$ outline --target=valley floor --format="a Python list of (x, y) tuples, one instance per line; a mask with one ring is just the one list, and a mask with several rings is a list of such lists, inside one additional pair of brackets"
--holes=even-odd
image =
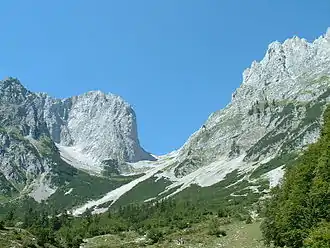
[[(267, 247), (263, 243), (260, 228), (260, 223), (258, 222), (250, 224), (246, 224), (243, 222), (235, 222), (221, 226), (221, 229), (225, 231), (227, 235), (220, 237), (213, 236), (208, 233), (209, 230), (208, 223), (202, 223), (185, 230), (167, 235), (158, 243), (154, 244), (149, 244), (144, 236), (140, 236), (134, 232), (129, 232), (118, 235), (108, 235), (100, 236), (85, 240), (85, 244), (80, 247), (85, 248), (136, 248), (140, 247), (161, 248), (187, 247), (192, 248), (220, 248), (218, 247), (227, 248), (263, 248)], [(180, 238), (184, 242), (179, 243)]]

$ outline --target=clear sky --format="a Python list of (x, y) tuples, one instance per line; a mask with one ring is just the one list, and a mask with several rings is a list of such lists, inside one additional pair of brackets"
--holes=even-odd
[(66, 97), (97, 89), (120, 95), (132, 105), (137, 115), (140, 142), (145, 149), (155, 154), (163, 154), (180, 147), (194, 131), (200, 127), (211, 113), (224, 107), (230, 100), (231, 94), (241, 83), (243, 70), (250, 65), (253, 60), (261, 60), (270, 42), (276, 40), (282, 41), (288, 37), (295, 35), (311, 40), (323, 34), (330, 25), (330, 0), (313, 1), (307, 0), (250, 0), (117, 0), (58, 0), (54, 1), (36, 0), (10, 0), (0, 2), (0, 77), (10, 76), (18, 77), (25, 86), (34, 91), (46, 92), (55, 97)]

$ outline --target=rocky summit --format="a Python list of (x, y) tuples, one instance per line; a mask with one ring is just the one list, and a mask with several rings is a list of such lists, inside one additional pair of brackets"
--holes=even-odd
[[(215, 161), (220, 157), (231, 159), (242, 155), (244, 161), (257, 161), (300, 148), (304, 147), (318, 138), (320, 127), (320, 120), (325, 104), (329, 101), (330, 89), (330, 29), (327, 34), (310, 43), (304, 39), (294, 37), (281, 43), (277, 41), (270, 44), (264, 58), (260, 62), (254, 61), (251, 67), (243, 71), (243, 81), (240, 87), (233, 93), (231, 103), (225, 108), (211, 115), (202, 129), (193, 134), (180, 151), (179, 158), (186, 159), (198, 154), (205, 164)], [(182, 175), (195, 170), (192, 168), (179, 174)]]
[[(16, 78), (8, 78), (0, 82), (0, 170), (1, 182), (7, 187), (2, 187), (1, 191), (21, 191), (37, 178), (43, 181), (48, 181), (47, 177), (39, 177), (48, 173), (55, 164), (49, 154), (61, 152), (63, 159), (72, 165), (87, 170), (96, 171), (104, 160), (111, 160), (127, 162), (136, 162), (142, 160), (153, 160), (154, 158), (140, 147), (137, 132), (136, 116), (131, 106), (120, 97), (112, 94), (106, 94), (99, 91), (92, 91), (82, 95), (64, 99), (54, 99), (46, 94), (29, 92)], [(54, 189), (48, 187), (42, 189), (51, 193)]]
[(51, 136), (55, 143), (69, 147), (77, 147), (77, 150), (88, 156), (95, 161), (100, 161), (108, 159), (116, 159), (121, 161), (134, 162), (145, 160), (154, 159), (151, 155), (144, 151), (140, 146), (137, 134), (136, 116), (131, 106), (120, 97), (112, 94), (106, 94), (99, 91), (92, 91), (82, 95), (62, 100), (53, 99), (46, 95), (41, 95), (44, 103), (44, 118)]
[(201, 186), (210, 186), (224, 179), (226, 175), (236, 170), (243, 174), (257, 173), (261, 168), (265, 168), (264, 173), (269, 172), (270, 180), (278, 183), (283, 172), (275, 173), (275, 178), (272, 177), (272, 171), (286, 164), (287, 160), (292, 159), (309, 144), (314, 142), (318, 139), (322, 122), (322, 115), (326, 105), (330, 100), (330, 29), (328, 32), (311, 43), (304, 39), (294, 37), (281, 43), (277, 41), (270, 44), (264, 57), (260, 62), (254, 61), (251, 67), (243, 71), (243, 81), (240, 87), (233, 93), (231, 102), (223, 109), (212, 114), (200, 130), (193, 134), (178, 152), (175, 167), (161, 175), (176, 181), (175, 186), (186, 187), (192, 184), (197, 184)]

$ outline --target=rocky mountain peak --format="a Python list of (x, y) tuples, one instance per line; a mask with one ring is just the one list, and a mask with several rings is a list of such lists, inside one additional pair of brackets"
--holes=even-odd
[(120, 97), (110, 93), (108, 94), (98, 91), (91, 91), (81, 95), (63, 99), (55, 99), (44, 93), (33, 93), (29, 91), (16, 79), (11, 77), (4, 80), (0, 81), (0, 100), (3, 104), (0, 108), (0, 112), (2, 119), (0, 125), (11, 126), (17, 127), (21, 132), (23, 136), (29, 136), (37, 140), (42, 134), (52, 138), (54, 142), (64, 147), (73, 147), (79, 152), (91, 158), (96, 163), (108, 159), (113, 159), (130, 162), (142, 160), (155, 159), (142, 149), (139, 143), (137, 131), (136, 116), (134, 111), (131, 106)]
[(110, 93), (105, 93), (99, 90), (93, 90), (95, 91), (90, 91), (80, 95), (71, 97), (71, 98), (64, 99), (61, 101), (65, 101), (70, 100), (74, 102), (79, 101), (86, 101), (90, 104), (95, 105), (102, 105), (108, 102), (112, 102), (119, 107), (130, 109), (130, 111), (134, 112), (131, 106), (121, 97), (117, 95)]
[(58, 143), (65, 146), (72, 146), (76, 147), (78, 151), (89, 156), (96, 161), (105, 160), (109, 158), (131, 162), (135, 162), (141, 160), (155, 159), (143, 150), (139, 145), (135, 112), (129, 104), (120, 97), (112, 94), (107, 94), (100, 91), (91, 91), (84, 94), (53, 103), (52, 106), (63, 110), (61, 116), (56, 113), (55, 117), (52, 111), (48, 111), (48, 124), (51, 128), (54, 139)]
[[(273, 99), (290, 98), (291, 93), (300, 89), (303, 85), (302, 81), (296, 79), (300, 77), (311, 78), (321, 70), (324, 70), (323, 74), (327, 72), (329, 68), (325, 65), (330, 62), (329, 54), (330, 48), (330, 42), (326, 37), (322, 37), (311, 43), (296, 36), (281, 43), (277, 41), (270, 44), (264, 57), (260, 62), (254, 61), (251, 66), (243, 72), (243, 82), (240, 88), (234, 94), (235, 98), (232, 100), (236, 102), (241, 102), (242, 98), (246, 98), (247, 96), (260, 98), (262, 95), (267, 94), (269, 98)], [(317, 70), (310, 70), (314, 68)]]
[(0, 87), (3, 88), (8, 88), (6, 87), (17, 85), (15, 86), (23, 87), (23, 86), (17, 78), (9, 77), (7, 77), (2, 80), (0, 80)]
[(330, 38), (330, 26), (327, 30), (326, 35), (325, 33), (325, 37), (329, 42)]
[(0, 101), (4, 101), (9, 103), (18, 104), (26, 99), (28, 95), (31, 95), (31, 91), (30, 93), (21, 83), (17, 78), (9, 77), (8, 77), (3, 80), (0, 81)]
[[(245, 154), (245, 161), (272, 156), (281, 150), (280, 141), (279, 137), (287, 133), (291, 124), (297, 128), (292, 136), (300, 134), (295, 142), (297, 147), (302, 147), (316, 140), (320, 128), (314, 123), (309, 123), (308, 112), (314, 101), (319, 101), (317, 109), (318, 118), (322, 113), (322, 107), (329, 100), (330, 62), (330, 44), (327, 33), (313, 42), (309, 42), (296, 36), (283, 42), (275, 41), (269, 45), (264, 57), (261, 61), (254, 61), (251, 66), (243, 72), (243, 81), (240, 87), (233, 93), (231, 102), (223, 109), (212, 114), (208, 119), (203, 128), (194, 133), (180, 150), (179, 157), (182, 161), (198, 158), (198, 164), (208, 163), (216, 160), (220, 157), (231, 157)], [(262, 141), (271, 146), (264, 145), (257, 148), (258, 142), (262, 144)], [(196, 166), (189, 169), (185, 168), (186, 172), (194, 170)], [(261, 156), (263, 150), (267, 151)]]
[(35, 93), (28, 91), (16, 78), (8, 78), (0, 82), (0, 184), (4, 182), (9, 185), (14, 185), (13, 190), (17, 192), (31, 192), (31, 196), (38, 201), (45, 199), (56, 191), (56, 187), (50, 178), (62, 176), (57, 174), (59, 164), (65, 164), (60, 158), (72, 166), (93, 173), (101, 173), (105, 160), (117, 161), (119, 165), (123, 162), (136, 162), (142, 160), (155, 160), (155, 158), (141, 148), (138, 137), (135, 113), (131, 106), (120, 97), (112, 94), (107, 94), (100, 91), (92, 91), (81, 95), (63, 99), (56, 99), (44, 93)]

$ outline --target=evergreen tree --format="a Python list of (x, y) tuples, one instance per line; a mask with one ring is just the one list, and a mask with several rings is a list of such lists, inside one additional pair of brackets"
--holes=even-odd
[[(272, 197), (266, 207), (266, 217), (263, 223), (262, 228), (265, 239), (268, 244), (273, 243), (277, 246), (283, 247), (285, 246), (294, 248), (307, 247), (319, 248), (330, 247), (329, 235), (330, 209), (330, 106), (325, 112), (324, 117), (325, 123), (319, 141), (309, 147), (307, 151), (300, 157), (293, 167), (286, 172), (282, 186), (275, 188), (272, 192)], [(321, 241), (316, 243), (316, 239)]]

